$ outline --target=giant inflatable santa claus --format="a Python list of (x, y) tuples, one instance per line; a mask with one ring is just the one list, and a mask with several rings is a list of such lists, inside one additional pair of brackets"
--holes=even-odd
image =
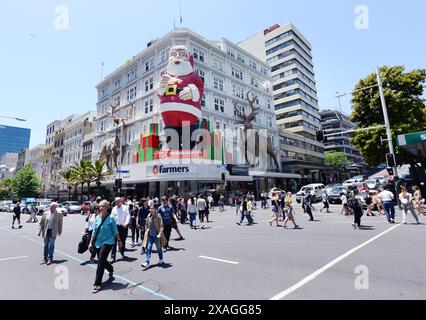
[(184, 125), (193, 125), (198, 122), (202, 115), (201, 108), (201, 102), (204, 90), (204, 85), (199, 75), (195, 72), (193, 55), (189, 52), (186, 46), (179, 45), (171, 47), (169, 61), (166, 72), (163, 76), (158, 86), (157, 93), (160, 99), (160, 111), (166, 127), (171, 127), (178, 128)]

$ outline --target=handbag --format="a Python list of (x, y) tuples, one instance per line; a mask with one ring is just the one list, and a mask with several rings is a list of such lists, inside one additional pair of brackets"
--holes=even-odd
[(88, 249), (90, 241), (89, 234), (87, 233), (85, 233), (82, 238), (78, 245), (78, 253), (81, 254), (85, 253)]
[[(90, 241), (91, 240), (88, 233), (85, 233), (82, 238), (78, 245), (78, 253), (81, 254), (85, 253), (88, 249)], [(96, 239), (99, 233), (101, 228), (105, 221), (109, 216), (109, 215), (103, 219), (94, 237), (92, 238)]]

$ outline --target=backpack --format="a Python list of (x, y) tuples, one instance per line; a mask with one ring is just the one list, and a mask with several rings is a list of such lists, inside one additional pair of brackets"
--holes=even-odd
[(352, 209), (354, 210), (362, 208), (361, 207), (358, 199), (356, 199), (356, 197), (352, 195), (351, 194), (348, 198), (348, 206)]

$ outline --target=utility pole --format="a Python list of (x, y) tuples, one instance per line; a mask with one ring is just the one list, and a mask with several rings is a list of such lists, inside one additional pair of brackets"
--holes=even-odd
[[(393, 143), (389, 120), (387, 110), (386, 102), (384, 94), (382, 81), (381, 79), (379, 67), (377, 67), (377, 79), (380, 95), (383, 112), (384, 117), (387, 136), (389, 148), (390, 153), (394, 155), (395, 157), (395, 152), (394, 148)], [(394, 178), (398, 180), (398, 172), (397, 167), (393, 167)]]

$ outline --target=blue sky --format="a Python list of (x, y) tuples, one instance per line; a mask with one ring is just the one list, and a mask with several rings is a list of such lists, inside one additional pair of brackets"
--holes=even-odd
[[(179, 22), (179, 0), (154, 1), (138, 0), (105, 1), (97, 0), (67, 0), (55, 1), (7, 0), (0, 3), (0, 37), (1, 41), (0, 60), (0, 116), (18, 116), (28, 119), (24, 126), (32, 129), (31, 146), (44, 142), (46, 125), (56, 119), (75, 113), (83, 113), (91, 109), (95, 110), (96, 100), (96, 85), (100, 79), (101, 61), (105, 62), (104, 74), (110, 73), (127, 59), (143, 50), (151, 39), (162, 36), (173, 28), (173, 21)], [(402, 64), (410, 68), (426, 68), (426, 24), (425, 20), (426, 4), (425, 0), (325, 0), (321, 1), (295, 0), (265, 0), (259, 1), (237, 0), (222, 0), (208, 1), (182, 0), (183, 14), (183, 25), (212, 40), (224, 37), (236, 43), (276, 23), (284, 24), (291, 21), (312, 43), (320, 106), (324, 108), (336, 108), (338, 103), (334, 92), (350, 91), (359, 79), (374, 71), (376, 66), (386, 64), (393, 65)], [(55, 26), (55, 8), (64, 4), (69, 10), (69, 30), (59, 30)], [(366, 5), (369, 10), (369, 30), (355, 29), (356, 12), (357, 5)], [(342, 99), (344, 111), (350, 112), (350, 97)], [(0, 119), (0, 123), (8, 125), (22, 125), (22, 123)]]

